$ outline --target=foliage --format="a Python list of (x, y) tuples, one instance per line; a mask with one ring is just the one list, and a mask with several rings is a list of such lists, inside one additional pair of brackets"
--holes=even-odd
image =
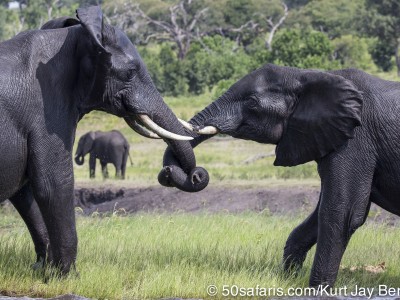
[(209, 91), (215, 91), (215, 95), (226, 89), (227, 83), (234, 82), (247, 73), (269, 62), (305, 68), (331, 69), (343, 67), (354, 67), (376, 73), (377, 67), (386, 72), (391, 71), (396, 60), (400, 66), (399, 50), (400, 30), (400, 6), (397, 0), (384, 0), (379, 2), (371, 0), (309, 0), (283, 0), (288, 5), (288, 13), (280, 26), (272, 30), (284, 14), (284, 6), (281, 0), (82, 0), (18, 0), (20, 9), (7, 9), (8, 1), (0, 0), (0, 39), (4, 40), (23, 30), (38, 28), (50, 18), (66, 15), (74, 16), (76, 7), (97, 4), (102, 4), (106, 16), (106, 21), (121, 27), (133, 41), (139, 44), (139, 52), (143, 58), (159, 91), (168, 96), (196, 95)]
[(243, 48), (237, 47), (235, 43), (228, 38), (224, 38), (218, 35), (214, 35), (216, 36), (203, 38), (201, 42), (194, 45), (191, 51), (188, 55), (188, 69), (189, 87), (191, 92), (197, 94), (203, 93), (205, 88), (211, 89), (219, 81), (228, 79), (237, 80), (253, 69), (251, 62), (251, 58), (246, 54)]
[(329, 39), (323, 33), (315, 31), (304, 31), (297, 29), (285, 29), (279, 33), (273, 43), (272, 60), (277, 64), (305, 68), (331, 69), (336, 67), (340, 64), (333, 60), (333, 51), (334, 49)]
[(329, 39), (337, 38), (343, 35), (353, 34), (357, 34), (357, 27), (358, 23), (354, 20), (360, 16), (365, 15), (364, 0), (354, 0), (350, 1), (346, 0), (311, 0), (305, 5), (296, 10), (294, 10), (292, 18), (288, 22), (288, 27), (293, 27), (291, 26), (299, 27), (303, 29), (308, 29), (312, 28), (322, 32), (327, 35)]
[(364, 30), (369, 35), (377, 37), (378, 41), (373, 49), (372, 53), (375, 63), (385, 71), (391, 70), (392, 64), (392, 57), (395, 56), (396, 60), (398, 74), (400, 74), (400, 20), (398, 16), (400, 15), (400, 4), (398, 0), (384, 0), (380, 1), (366, 0), (366, 8), (368, 9), (368, 13), (366, 17), (367, 21)]
[(335, 49), (334, 51), (335, 59), (340, 63), (342, 67), (347, 68), (357, 68), (365, 70), (373, 70), (377, 67), (374, 64), (371, 54), (369, 51), (371, 43), (376, 43), (376, 39), (368, 39), (355, 36), (351, 35), (344, 35), (332, 41)]

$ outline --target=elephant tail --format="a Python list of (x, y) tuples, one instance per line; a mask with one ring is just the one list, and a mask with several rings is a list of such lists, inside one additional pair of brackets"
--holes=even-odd
[(132, 166), (133, 166), (133, 162), (130, 155), (130, 150), (129, 152), (130, 148), (129, 144), (127, 144), (126, 146), (125, 144), (125, 149), (126, 153), (129, 158), (131, 165)]
[(133, 164), (129, 151), (128, 152), (128, 156), (130, 160), (131, 164), (132, 167), (133, 165)]

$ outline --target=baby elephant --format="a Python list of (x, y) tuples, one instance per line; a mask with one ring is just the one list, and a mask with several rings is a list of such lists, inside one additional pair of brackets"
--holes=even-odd
[(76, 152), (75, 161), (78, 165), (83, 165), (84, 161), (84, 156), (90, 152), (89, 168), (90, 172), (90, 178), (95, 178), (96, 158), (100, 160), (103, 176), (104, 178), (108, 178), (107, 164), (112, 163), (116, 169), (116, 177), (118, 178), (125, 179), (126, 166), (128, 155), (132, 164), (131, 158), (129, 154), (129, 144), (124, 136), (118, 130), (113, 130), (109, 132), (95, 131), (96, 132), (91, 131), (85, 134), (80, 138)]

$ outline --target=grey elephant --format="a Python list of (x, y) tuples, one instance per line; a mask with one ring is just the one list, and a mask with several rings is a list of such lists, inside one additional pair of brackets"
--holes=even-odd
[(61, 274), (67, 274), (75, 263), (77, 252), (77, 239), (73, 199), (74, 186), (72, 152), (77, 124), (83, 116), (93, 110), (101, 110), (123, 118), (132, 129), (148, 137), (164, 139), (173, 150), (189, 177), (195, 177), (198, 170), (195, 165), (195, 157), (189, 142), (191, 138), (184, 135), (184, 129), (155, 88), (143, 62), (132, 43), (121, 30), (103, 23), (103, 15), (99, 6), (76, 10), (78, 19), (64, 17), (48, 22), (39, 30), (26, 31), (7, 41), (0, 43), (0, 202), (9, 198), (25, 221), (34, 242), (38, 263), (48, 257), (49, 262), (58, 267)]
[(81, 136), (79, 140), (77, 149), (75, 155), (75, 162), (79, 165), (84, 165), (84, 156), (90, 153), (89, 168), (89, 172), (90, 178), (95, 178), (96, 159), (99, 159), (101, 165), (103, 177), (108, 178), (109, 177), (107, 167), (107, 163), (112, 163), (117, 171), (115, 177), (125, 179), (127, 160), (129, 156), (132, 165), (132, 161), (129, 153), (130, 145), (122, 133), (117, 130), (113, 130), (109, 132), (95, 131), (96, 132), (91, 131)]
[[(284, 266), (287, 271), (300, 269), (310, 248), (317, 244), (309, 285), (314, 286), (323, 284), (334, 285), (342, 256), (352, 235), (365, 221), (372, 202), (395, 214), (400, 215), (400, 203), (398, 199), (400, 191), (400, 83), (382, 80), (356, 69), (350, 69), (327, 72), (276, 66), (268, 64), (242, 78), (218, 99), (193, 117), (188, 123), (183, 122), (194, 138), (190, 143), (193, 147), (217, 133), (227, 134), (237, 138), (276, 145), (276, 159), (274, 164), (278, 166), (292, 166), (316, 160), (321, 181), (321, 191), (318, 205), (313, 213), (289, 235), (284, 251)], [(189, 191), (192, 189), (172, 149), (168, 148), (164, 155), (164, 167), (159, 176), (160, 183)], [(207, 180), (205, 175), (201, 180)]]

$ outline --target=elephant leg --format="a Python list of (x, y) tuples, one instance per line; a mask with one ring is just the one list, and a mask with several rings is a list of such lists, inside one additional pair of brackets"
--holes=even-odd
[[(29, 184), (27, 184), (13, 196), (9, 199), (20, 215), (24, 221), (29, 231), (34, 244), (35, 250), (37, 257), (36, 263), (32, 267), (36, 269), (43, 267), (46, 260), (47, 249), (49, 244), (49, 240), (47, 230), (39, 208), (37, 203), (33, 197), (31, 189)], [(47, 257), (51, 258), (50, 252)]]
[(91, 152), (89, 162), (90, 174), (90, 178), (95, 178), (96, 162), (96, 156), (92, 153)]
[(101, 164), (103, 177), (105, 179), (109, 178), (108, 170), (107, 167), (107, 163), (102, 161), (101, 160)]
[(116, 171), (115, 177), (117, 178), (121, 178), (121, 163), (117, 162), (119, 163), (114, 163), (114, 164)]
[(308, 251), (315, 245), (317, 241), (318, 231), (318, 213), (320, 200), (312, 213), (299, 225), (292, 231), (287, 240), (284, 250), (283, 260), (284, 266), (285, 271), (289, 272), (293, 271), (297, 271), (301, 268), (306, 257)]
[[(75, 263), (77, 252), (77, 237), (75, 221), (74, 200), (74, 190), (73, 167), (71, 157), (71, 152), (66, 150), (64, 144), (57, 138), (40, 134), (37, 136), (33, 135), (30, 144), (28, 145), (29, 149), (39, 149), (31, 152), (29, 156), (28, 175), (34, 197), (39, 207), (48, 232), (52, 256), (52, 261), (49, 261), (60, 270), (61, 274), (67, 274)], [(43, 145), (49, 145), (51, 149), (46, 149)]]
[(318, 214), (318, 235), (316, 252), (311, 272), (310, 281), (310, 286), (326, 285), (333, 286), (335, 282), (343, 254), (352, 235), (356, 229), (363, 225), (370, 206), (370, 196), (373, 177), (375, 167), (375, 163), (358, 157), (352, 157), (350, 161), (346, 155), (334, 155), (320, 162), (318, 168), (322, 182), (322, 186), (320, 202), (320, 206)]
[(126, 150), (124, 153), (123, 158), (122, 156), (121, 172), (121, 179), (125, 179), (126, 173), (126, 169), (127, 161), (129, 153), (129, 150)]

